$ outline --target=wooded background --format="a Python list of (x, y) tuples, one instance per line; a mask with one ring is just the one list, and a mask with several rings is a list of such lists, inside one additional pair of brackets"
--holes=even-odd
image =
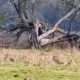
[[(9, 47), (14, 44), (14, 46), (17, 45), (21, 47), (22, 47), (22, 45), (26, 48), (32, 45), (36, 48), (42, 48), (40, 47), (49, 43), (52, 43), (60, 41), (66, 41), (66, 40), (70, 42), (71, 46), (73, 46), (74, 42), (76, 45), (77, 43), (79, 48), (79, 33), (80, 19), (80, 1), (78, 0), (43, 0), (45, 1), (39, 0), (2, 0), (4, 1), (0, 1), (0, 7), (1, 5), (0, 12), (0, 27), (1, 33), (0, 31), (1, 39), (0, 37), (1, 46), (5, 45), (3, 46)], [(55, 33), (56, 31), (60, 32), (62, 35), (56, 36), (56, 38), (54, 38)], [(48, 35), (50, 36), (48, 37), (47, 37)], [(24, 42), (25, 45), (23, 45)], [(77, 32), (78, 34), (76, 34)], [(74, 32), (71, 32), (72, 31)], [(51, 34), (51, 37), (50, 35)]]

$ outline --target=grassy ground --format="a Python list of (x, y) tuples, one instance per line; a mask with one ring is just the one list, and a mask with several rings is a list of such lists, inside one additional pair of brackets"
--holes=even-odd
[[(10, 59), (8, 58), (5, 60), (0, 61), (0, 80), (22, 80), (27, 77), (28, 79), (26, 80), (80, 80), (80, 69), (79, 60), (78, 58), (78, 63), (74, 65), (72, 65), (66, 64), (66, 65), (55, 63), (56, 64), (51, 64), (37, 63), (39, 64), (35, 63), (37, 64), (27, 62), (23, 62), (17, 61), (18, 62), (14, 61), (11, 57)], [(53, 51), (54, 50), (45, 50), (47, 52), (52, 53)], [(26, 50), (17, 50), (17, 52), (19, 51), (20, 53), (20, 51), (24, 52)], [(78, 53), (78, 57), (79, 56), (78, 52), (76, 55), (75, 53), (77, 52), (72, 52), (77, 56)], [(40, 55), (43, 55), (44, 53), (44, 52), (45, 51), (41, 51), (43, 54)], [(37, 52), (41, 52), (39, 51), (41, 50), (36, 50)], [(57, 52), (59, 51), (54, 51), (56, 52)], [(61, 51), (62, 53), (64, 52), (62, 51)], [(13, 49), (12, 51), (14, 52)]]
[(1, 62), (0, 63), (0, 80), (22, 80), (26, 77), (30, 80), (80, 80), (80, 66), (79, 65), (71, 66), (71, 67), (67, 65), (66, 66), (55, 64), (57, 65), (46, 65), (34, 64), (24, 63), (16, 62), (8, 61), (9, 60)]

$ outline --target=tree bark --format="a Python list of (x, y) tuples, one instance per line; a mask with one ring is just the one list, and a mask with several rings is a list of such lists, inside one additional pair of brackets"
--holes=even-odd
[(35, 24), (34, 29), (31, 36), (32, 43), (32, 47), (35, 48), (40, 48), (40, 46), (38, 40), (38, 34), (39, 24), (39, 20), (37, 18), (36, 22), (36, 26)]

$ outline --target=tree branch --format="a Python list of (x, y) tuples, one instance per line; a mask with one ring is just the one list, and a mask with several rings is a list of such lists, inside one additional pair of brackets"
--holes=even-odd
[(27, 9), (27, 0), (23, 0), (24, 4), (24, 14), (27, 20), (28, 18), (29, 22), (30, 20)]
[(67, 35), (63, 36), (63, 35), (56, 38), (48, 39), (41, 39), (41, 43), (40, 41), (41, 46), (43, 46), (50, 43), (60, 42), (65, 41), (73, 40), (75, 38), (79, 38), (80, 36), (79, 36), (75, 34), (71, 34), (73, 35), (65, 36)]
[(63, 29), (58, 28), (57, 30), (62, 33), (66, 35), (68, 33), (62, 30)]
[(76, 12), (76, 13), (73, 17), (70, 22), (70, 28), (68, 32), (68, 36), (69, 35), (72, 29), (72, 23), (75, 18), (76, 18), (77, 14), (78, 13), (80, 9), (79, 8)]

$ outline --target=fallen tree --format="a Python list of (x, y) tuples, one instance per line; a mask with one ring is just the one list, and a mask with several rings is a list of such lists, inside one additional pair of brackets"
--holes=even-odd
[[(74, 33), (75, 34), (70, 34), (70, 33), (72, 29), (72, 23), (74, 19), (75, 19), (78, 14), (78, 13), (80, 10), (80, 6), (79, 5), (74, 9), (73, 9), (63, 17), (59, 20), (58, 20), (52, 29), (48, 31), (37, 37), (38, 43), (40, 40), (40, 44), (41, 46), (51, 43), (65, 41), (69, 41), (72, 46), (75, 46), (77, 44), (73, 42), (76, 42), (77, 39), (80, 38), (80, 36)], [(68, 33), (64, 33), (66, 32), (64, 31), (59, 28), (58, 27), (59, 24), (73, 13), (75, 12), (75, 14), (72, 19), (70, 23), (71, 25), (69, 30)], [(62, 35), (58, 37), (50, 39), (47, 39), (45, 38), (56, 31), (59, 31), (65, 35)], [(36, 26), (36, 29), (40, 27), (38, 26)], [(39, 25), (38, 21), (36, 24)], [(37, 34), (37, 31), (36, 32)]]

